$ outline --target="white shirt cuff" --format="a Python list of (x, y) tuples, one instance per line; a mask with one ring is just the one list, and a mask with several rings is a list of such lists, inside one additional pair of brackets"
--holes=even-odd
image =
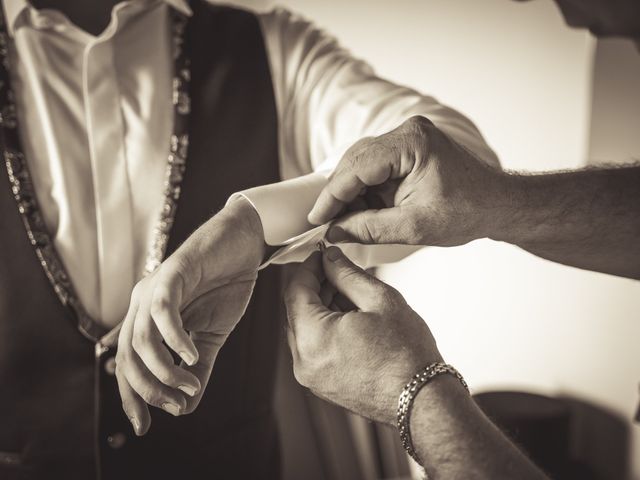
[[(327, 182), (329, 171), (314, 173), (277, 183), (256, 187), (233, 194), (227, 203), (242, 196), (249, 201), (256, 210), (261, 220), (265, 237), (265, 241), (268, 245), (281, 247), (259, 268), (262, 269), (273, 263), (280, 264), (304, 261), (317, 247), (318, 242), (324, 239), (329, 224), (315, 227), (307, 222), (307, 216), (322, 189)], [(395, 245), (375, 245), (339, 244), (345, 254), (355, 262), (364, 268), (400, 260), (420, 248), (415, 246)]]
[(280, 246), (289, 243), (298, 236), (314, 228), (307, 220), (307, 216), (323, 188), (326, 184), (329, 172), (318, 172), (272, 184), (256, 187), (233, 194), (229, 199), (227, 204), (241, 196), (248, 200), (256, 210), (261, 220), (266, 244), (273, 246)]

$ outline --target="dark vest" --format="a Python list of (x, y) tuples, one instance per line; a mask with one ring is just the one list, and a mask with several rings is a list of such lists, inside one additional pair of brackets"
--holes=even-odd
[[(94, 344), (78, 331), (76, 318), (60, 303), (41, 266), (28, 239), (4, 170), (0, 171), (0, 479), (25, 478), (50, 479), (234, 479), (277, 478), (279, 474), (279, 453), (272, 403), (277, 346), (280, 335), (280, 292), (279, 271), (271, 268), (261, 272), (248, 311), (221, 350), (201, 404), (194, 414), (175, 418), (153, 407), (151, 432), (141, 438), (136, 438), (123, 412), (114, 376), (104, 367), (116, 353), (112, 350), (97, 356)], [(219, 210), (233, 191), (278, 181), (277, 116), (266, 51), (257, 18), (250, 13), (225, 7), (214, 7), (196, 0), (186, 32), (192, 65), (189, 157), (167, 255), (174, 251), (198, 226)]]

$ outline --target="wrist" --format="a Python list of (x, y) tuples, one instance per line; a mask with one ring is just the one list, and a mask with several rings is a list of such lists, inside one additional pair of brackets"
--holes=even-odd
[(441, 411), (441, 408), (445, 406), (451, 407), (451, 410), (456, 410), (459, 406), (472, 401), (468, 391), (461, 383), (458, 379), (451, 375), (439, 375), (422, 388), (417, 394), (414, 400), (413, 412), (411, 418), (411, 426), (413, 427), (414, 422), (419, 423), (421, 417), (427, 418), (432, 416), (434, 411)]
[(434, 440), (440, 437), (443, 430), (453, 431), (459, 429), (464, 432), (464, 424), (470, 420), (474, 406), (474, 402), (468, 391), (457, 378), (451, 375), (439, 375), (418, 391), (414, 399), (409, 424), (413, 447), (425, 469), (431, 462), (429, 457), (430, 449), (426, 446), (435, 444)]
[[(437, 419), (451, 414), (448, 406), (468, 396), (468, 387), (461, 374), (451, 365), (440, 362), (428, 366), (413, 376), (411, 380), (404, 388), (398, 402), (398, 417), (397, 424), (403, 446), (415, 461), (425, 466), (416, 446), (419, 440), (424, 440), (424, 430), (427, 426), (435, 430), (439, 427)], [(416, 431), (420, 437), (416, 443), (413, 438)], [(450, 383), (453, 378), (461, 389)], [(449, 379), (443, 380), (443, 376)], [(456, 411), (454, 415), (460, 413)]]
[(239, 197), (226, 205), (220, 213), (225, 217), (225, 220), (231, 222), (233, 228), (239, 229), (243, 234), (243, 240), (247, 242), (246, 247), (250, 257), (250, 264), (255, 264), (255, 268), (259, 267), (265, 257), (267, 248), (262, 223), (259, 214), (251, 203), (245, 197)]

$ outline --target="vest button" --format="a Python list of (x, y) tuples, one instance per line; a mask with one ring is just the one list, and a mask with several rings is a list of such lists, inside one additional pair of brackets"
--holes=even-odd
[(116, 362), (114, 357), (110, 357), (105, 361), (104, 366), (105, 372), (109, 375), (113, 376), (115, 373), (116, 366)]
[(107, 442), (109, 446), (113, 449), (118, 449), (122, 448), (125, 444), (127, 439), (126, 438), (125, 434), (119, 432), (109, 435), (107, 438)]

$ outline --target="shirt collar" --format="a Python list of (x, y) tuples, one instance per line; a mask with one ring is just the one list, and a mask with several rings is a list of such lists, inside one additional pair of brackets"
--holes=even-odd
[[(19, 20), (19, 18), (24, 11), (30, 7), (28, 0), (2, 0), (7, 26), (8, 33), (12, 36), (15, 30), (16, 24)], [(187, 16), (191, 16), (192, 12), (188, 0), (160, 0)]]

